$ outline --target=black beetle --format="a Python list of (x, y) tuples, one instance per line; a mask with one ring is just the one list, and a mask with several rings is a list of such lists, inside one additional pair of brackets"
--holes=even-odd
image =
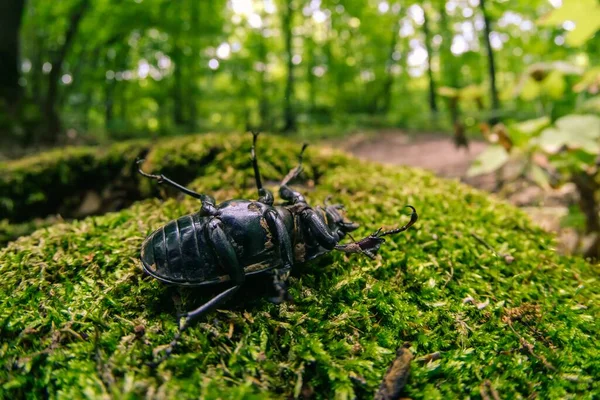
[(308, 205), (303, 195), (291, 189), (288, 184), (302, 172), (302, 156), (308, 144), (303, 145), (299, 156), (298, 165), (287, 174), (281, 183), (279, 193), (285, 204), (274, 207), (274, 198), (271, 192), (262, 186), (255, 150), (258, 133), (253, 131), (251, 157), (259, 198), (255, 200), (229, 200), (217, 205), (213, 197), (192, 191), (162, 175), (151, 175), (139, 169), (139, 173), (144, 176), (172, 186), (202, 202), (199, 212), (184, 216), (170, 222), (151, 233), (142, 244), (141, 259), (145, 272), (163, 282), (179, 286), (190, 287), (209, 285), (230, 281), (232, 286), (195, 310), (183, 315), (185, 319), (159, 363), (169, 356), (181, 335), (191, 322), (228, 299), (239, 290), (248, 275), (269, 274), (278, 294), (272, 301), (279, 303), (287, 299), (286, 281), (294, 264), (311, 260), (335, 249), (348, 253), (362, 253), (372, 258), (384, 241), (384, 236), (404, 231), (415, 223), (419, 217), (413, 207), (410, 222), (400, 228), (384, 232), (380, 229), (360, 241), (347, 244), (338, 244), (346, 234), (358, 228), (358, 224), (345, 220), (342, 206), (338, 204), (313, 208)]

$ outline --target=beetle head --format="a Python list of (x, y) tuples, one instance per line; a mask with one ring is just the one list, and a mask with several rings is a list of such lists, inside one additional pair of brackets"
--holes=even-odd
[(347, 233), (353, 231), (359, 227), (359, 224), (347, 220), (346, 215), (344, 208), (341, 204), (337, 204), (331, 205), (326, 204), (324, 210), (326, 217), (327, 223), (329, 227), (333, 232), (337, 233), (341, 240)]

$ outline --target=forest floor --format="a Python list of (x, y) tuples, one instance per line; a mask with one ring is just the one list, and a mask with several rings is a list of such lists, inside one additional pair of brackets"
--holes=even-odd
[(427, 169), (442, 177), (458, 179), (467, 184), (476, 188), (490, 192), (521, 208), (538, 224), (547, 231), (555, 232), (559, 237), (558, 250), (562, 253), (572, 253), (577, 244), (577, 236), (574, 230), (561, 227), (561, 219), (567, 214), (568, 205), (576, 201), (574, 189), (568, 185), (559, 190), (546, 191), (529, 182), (522, 181), (512, 182), (500, 191), (496, 191), (496, 177), (495, 173), (474, 177), (467, 177), (467, 171), (475, 159), (486, 148), (487, 143), (481, 140), (470, 140), (469, 149), (457, 149), (448, 134), (429, 132), (410, 133), (400, 130), (384, 130), (376, 132), (357, 132), (341, 140), (326, 140), (323, 145), (342, 149), (362, 159), (374, 161), (390, 165), (402, 165)]

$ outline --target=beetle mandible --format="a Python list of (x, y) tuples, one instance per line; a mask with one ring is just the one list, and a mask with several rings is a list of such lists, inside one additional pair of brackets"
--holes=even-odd
[[(197, 193), (177, 183), (163, 175), (152, 175), (138, 169), (139, 173), (146, 177), (171, 186), (201, 201), (200, 211), (173, 220), (151, 233), (142, 244), (140, 257), (145, 272), (162, 282), (185, 287), (194, 287), (231, 282), (231, 286), (198, 308), (183, 315), (184, 320), (174, 338), (157, 364), (169, 357), (183, 332), (193, 321), (233, 296), (244, 283), (246, 276), (258, 274), (271, 275), (277, 294), (271, 301), (281, 303), (287, 299), (286, 282), (294, 265), (311, 260), (333, 250), (349, 253), (359, 253), (373, 258), (383, 242), (385, 236), (405, 231), (417, 221), (418, 216), (413, 206), (405, 206), (412, 210), (410, 221), (402, 227), (387, 231), (379, 230), (357, 242), (348, 233), (358, 228), (358, 224), (345, 220), (343, 205), (326, 203), (323, 207), (311, 207), (303, 195), (287, 185), (302, 172), (302, 158), (307, 145), (303, 145), (298, 158), (298, 164), (282, 180), (278, 193), (285, 203), (275, 206), (272, 192), (263, 187), (255, 149), (258, 132), (253, 132), (251, 158), (258, 195), (258, 200), (229, 200), (219, 204), (209, 195)], [(339, 243), (348, 234), (352, 240), (350, 244)], [(139, 166), (143, 160), (137, 160)]]

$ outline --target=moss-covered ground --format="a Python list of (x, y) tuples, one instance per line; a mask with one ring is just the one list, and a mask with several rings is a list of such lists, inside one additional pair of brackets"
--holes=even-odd
[[(259, 398), (372, 398), (398, 347), (409, 341), (415, 358), (404, 395), (413, 399), (458, 398), (593, 398), (600, 395), (599, 304), (598, 268), (580, 259), (555, 255), (554, 238), (535, 226), (519, 210), (454, 181), (441, 180), (421, 170), (390, 168), (362, 162), (338, 153), (309, 147), (306, 157), (306, 176), (300, 186), (312, 204), (322, 203), (327, 196), (346, 205), (348, 216), (362, 225), (354, 236), (361, 237), (381, 226), (394, 227), (407, 220), (402, 206), (412, 203), (421, 215), (415, 227), (386, 241), (376, 260), (334, 252), (296, 268), (289, 285), (294, 302), (274, 306), (265, 299), (268, 284), (255, 280), (231, 301), (187, 330), (173, 357), (155, 370), (145, 364), (153, 359), (153, 349), (169, 342), (177, 329), (176, 312), (193, 308), (215, 294), (215, 289), (181, 290), (166, 286), (144, 275), (137, 259), (141, 242), (148, 233), (169, 220), (198, 209), (195, 199), (147, 199), (122, 211), (46, 227), (13, 242), (0, 252), (0, 398)], [(177, 181), (179, 175), (198, 176), (189, 186), (214, 195), (219, 202), (234, 197), (256, 197), (249, 158), (250, 136), (204, 136), (175, 139), (150, 151), (144, 168), (149, 171), (164, 171)], [(275, 183), (294, 163), (300, 145), (264, 136), (258, 149), (265, 180)], [(158, 193), (155, 186), (146, 187), (149, 194)]]

